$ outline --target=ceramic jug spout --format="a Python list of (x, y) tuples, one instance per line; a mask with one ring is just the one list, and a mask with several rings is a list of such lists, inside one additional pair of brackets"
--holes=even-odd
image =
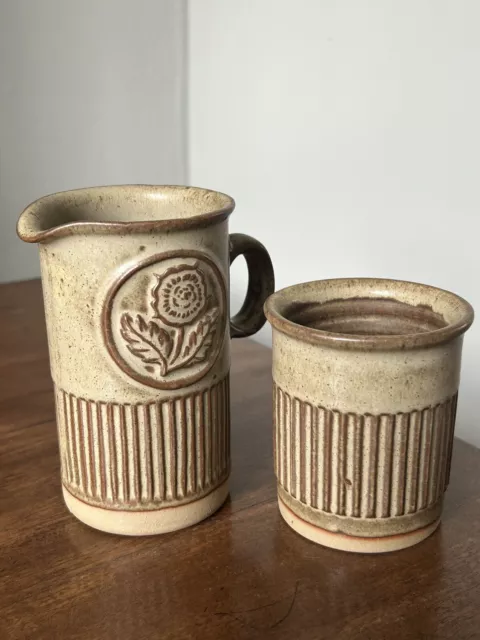
[(17, 224), (17, 233), (21, 240), (30, 243), (39, 243), (56, 237), (60, 235), (63, 228), (72, 224), (72, 214), (62, 204), (60, 194), (55, 194), (50, 196), (44, 197), (30, 204), (21, 214)]
[(128, 185), (116, 186), (96, 187), (56, 193), (42, 198), (29, 205), (21, 215), (17, 225), (17, 233), (23, 241), (33, 243), (43, 243), (61, 237), (72, 235), (134, 233), (200, 227), (226, 219), (233, 210), (235, 205), (234, 200), (227, 195), (205, 189), (178, 186)]

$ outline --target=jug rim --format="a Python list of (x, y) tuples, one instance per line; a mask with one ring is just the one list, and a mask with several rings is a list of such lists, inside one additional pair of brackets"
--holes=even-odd
[[(226, 220), (235, 208), (235, 200), (230, 196), (219, 191), (193, 186), (173, 185), (127, 184), (97, 186), (61, 191), (40, 197), (28, 205), (21, 214), (17, 223), (17, 235), (24, 241), (30, 243), (38, 243), (67, 236), (91, 233), (106, 234), (122, 233), (124, 234), (197, 228), (201, 228)], [(133, 195), (149, 195), (153, 197), (163, 194), (191, 191), (197, 195), (212, 196), (218, 200), (219, 205), (209, 210), (184, 217), (173, 217), (161, 219), (141, 220), (78, 220), (61, 223), (45, 228), (41, 228), (42, 212), (60, 206), (75, 206), (75, 198), (86, 201), (90, 198), (118, 195), (123, 191)]]

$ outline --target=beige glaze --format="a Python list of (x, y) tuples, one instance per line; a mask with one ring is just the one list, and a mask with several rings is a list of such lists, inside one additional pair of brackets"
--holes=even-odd
[(214, 512), (227, 498), (230, 467), (229, 400), (230, 330), (228, 303), (229, 263), (236, 255), (245, 254), (249, 270), (249, 287), (244, 307), (232, 322), (232, 335), (241, 336), (255, 332), (265, 321), (261, 305), (273, 288), (273, 273), (269, 255), (260, 243), (242, 234), (228, 235), (228, 216), (235, 206), (231, 197), (198, 188), (135, 186), (88, 188), (46, 196), (28, 207), (19, 219), (18, 232), (23, 241), (40, 243), (40, 258), (52, 376), (55, 389), (63, 491), (68, 508), (82, 521), (104, 531), (134, 535), (161, 533), (192, 525)]
[(391, 280), (369, 279), (338, 279), (301, 284), (279, 291), (270, 297), (265, 306), (267, 316), (273, 327), (273, 352), (275, 467), (278, 483), (280, 512), (288, 524), (305, 537), (333, 548), (370, 553), (394, 550), (410, 546), (430, 535), (439, 524), (444, 491), (448, 485), (459, 381), (463, 335), (473, 320), (473, 310), (466, 301), (449, 292), (419, 284)]

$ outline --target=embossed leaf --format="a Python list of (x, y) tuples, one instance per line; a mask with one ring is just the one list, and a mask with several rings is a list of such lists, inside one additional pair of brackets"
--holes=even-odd
[(168, 332), (152, 321), (148, 322), (139, 314), (134, 318), (128, 313), (124, 313), (121, 318), (121, 335), (127, 343), (128, 350), (135, 356), (139, 358), (145, 363), (159, 365), (161, 375), (167, 374), (167, 360), (172, 348), (172, 341)]
[(185, 341), (185, 345), (182, 352), (182, 359), (191, 364), (204, 361), (212, 345), (215, 328), (215, 323), (219, 315), (219, 311), (218, 307), (213, 307), (205, 313), (202, 317), (193, 327), (186, 337)]

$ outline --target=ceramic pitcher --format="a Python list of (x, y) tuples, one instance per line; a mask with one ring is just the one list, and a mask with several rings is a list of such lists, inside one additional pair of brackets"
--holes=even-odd
[[(64, 501), (72, 513), (88, 525), (113, 533), (143, 535), (171, 531), (197, 523), (218, 509), (228, 496), (228, 478), (230, 469), (229, 402), (230, 338), (254, 334), (264, 324), (263, 303), (274, 287), (272, 264), (265, 248), (256, 239), (240, 234), (228, 235), (228, 219), (235, 202), (227, 195), (199, 188), (139, 186), (111, 186), (77, 190), (50, 195), (31, 204), (21, 215), (17, 231), (23, 241), (39, 243), (41, 270), (52, 377), (54, 382)], [(237, 316), (229, 321), (229, 265), (238, 254), (244, 254), (250, 274), (246, 301)]]

